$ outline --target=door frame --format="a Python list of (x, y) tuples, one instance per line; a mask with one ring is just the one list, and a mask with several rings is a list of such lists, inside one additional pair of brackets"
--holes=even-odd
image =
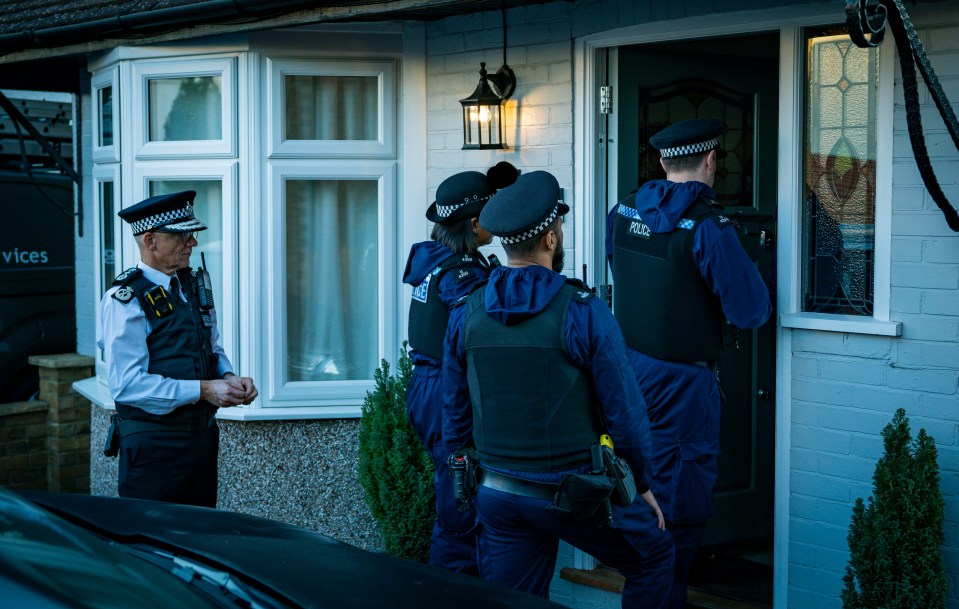
[[(626, 45), (774, 31), (780, 35), (778, 171), (778, 207), (777, 286), (777, 311), (791, 311), (800, 266), (795, 258), (801, 239), (801, 151), (791, 144), (802, 137), (803, 51), (801, 47), (803, 27), (843, 22), (844, 16), (839, 10), (822, 4), (720, 14), (643, 24), (582, 37), (574, 41), (573, 68), (574, 94), (574, 201), (584, 203), (574, 208), (574, 268), (587, 263), (593, 270), (598, 283), (598, 269), (605, 269), (603, 241), (606, 201), (601, 201), (607, 182), (615, 172), (615, 162), (607, 167), (597, 140), (599, 127), (598, 112), (598, 89), (606, 81), (605, 49)], [(791, 330), (782, 326), (777, 318), (775, 427), (773, 607), (786, 608), (788, 593), (789, 502), (791, 427)], [(574, 556), (574, 567), (589, 568), (591, 561), (578, 551)]]

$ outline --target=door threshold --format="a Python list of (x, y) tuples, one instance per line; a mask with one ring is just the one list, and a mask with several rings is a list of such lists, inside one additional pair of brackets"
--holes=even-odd
[(749, 601), (731, 598), (719, 595), (700, 589), (690, 586), (687, 595), (687, 609), (772, 609), (772, 605), (763, 602)]

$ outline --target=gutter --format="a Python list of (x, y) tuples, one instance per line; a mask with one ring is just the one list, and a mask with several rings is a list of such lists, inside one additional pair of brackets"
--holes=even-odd
[[(251, 20), (303, 10), (320, 8), (324, 4), (307, 0), (208, 0), (200, 3), (114, 16), (87, 22), (0, 35), (0, 54), (23, 51), (30, 49), (58, 47), (104, 39), (161, 32), (166, 30), (246, 18)], [(353, 6), (362, 6), (366, 4), (390, 4), (390, 2), (360, 2)]]

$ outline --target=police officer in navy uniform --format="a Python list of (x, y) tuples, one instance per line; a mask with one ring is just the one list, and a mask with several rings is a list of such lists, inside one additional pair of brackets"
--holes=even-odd
[(479, 224), (478, 215), (496, 189), (515, 182), (517, 171), (511, 164), (502, 162), (484, 174), (475, 170), (458, 173), (443, 181), (437, 189), (435, 202), (427, 208), (426, 217), (434, 223), (431, 240), (414, 244), (410, 250), (403, 281), (414, 288), (409, 310), (408, 335), (414, 369), (407, 392), (406, 403), (412, 427), (434, 462), (437, 518), (433, 528), (429, 558), (430, 564), (455, 571), (477, 575), (475, 516), (471, 510), (458, 510), (441, 438), (442, 394), (440, 380), (444, 340), (450, 308), (475, 285), (489, 276), (490, 263), (477, 248), (491, 243), (492, 235)]
[(237, 376), (220, 344), (211, 293), (200, 290), (189, 265), (196, 232), (208, 228), (193, 215), (194, 190), (152, 197), (117, 213), (131, 225), (141, 256), (138, 265), (118, 275), (101, 302), (98, 345), (104, 352), (110, 389), (117, 411), (115, 423), (119, 436), (119, 496), (215, 507), (217, 494), (217, 464), (219, 432), (214, 416), (218, 408), (252, 403), (258, 392), (251, 378)]
[(686, 606), (686, 583), (708, 518), (712, 513), (712, 493), (717, 477), (721, 393), (716, 364), (724, 347), (724, 329), (755, 328), (764, 323), (772, 312), (769, 294), (756, 268), (740, 244), (734, 223), (723, 214), (712, 187), (721, 150), (718, 142), (725, 125), (712, 119), (691, 119), (674, 124), (651, 137), (650, 144), (659, 151), (667, 179), (649, 181), (611, 210), (607, 220), (606, 252), (614, 280), (614, 310), (629, 349), (630, 361), (647, 404), (652, 440), (653, 485), (676, 545), (676, 568), (671, 608), (681, 609)]
[[(551, 174), (538, 171), (521, 175), (515, 184), (495, 194), (480, 215), (480, 224), (502, 240), (509, 264), (493, 269), (488, 280), (452, 311), (447, 334), (443, 374), (444, 396), (443, 440), (450, 452), (474, 447), (481, 472), (473, 503), (478, 515), (481, 577), (547, 598), (560, 538), (616, 568), (626, 577), (622, 607), (664, 608), (671, 585), (673, 562), (672, 540), (663, 529), (662, 515), (649, 487), (648, 428), (642, 396), (630, 370), (621, 333), (609, 309), (580, 281), (563, 276), (563, 216), (570, 208), (560, 201), (559, 184)], [(560, 483), (595, 470), (590, 450), (603, 432), (612, 436), (616, 452), (630, 463), (638, 491), (633, 502), (579, 521), (561, 509)], [(589, 515), (592, 502), (571, 502)]]

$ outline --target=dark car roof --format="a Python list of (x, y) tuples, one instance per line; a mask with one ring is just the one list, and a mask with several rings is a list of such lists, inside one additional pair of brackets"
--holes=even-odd
[(459, 609), (504, 608), (556, 609), (562, 606), (540, 598), (474, 578), (402, 559), (366, 551), (318, 534), (272, 520), (231, 512), (159, 502), (59, 493), (21, 492), (23, 496), (72, 522), (122, 543), (144, 542), (170, 549), (177, 549), (246, 576), (280, 592), (294, 603), (304, 607), (403, 608), (455, 607)]

